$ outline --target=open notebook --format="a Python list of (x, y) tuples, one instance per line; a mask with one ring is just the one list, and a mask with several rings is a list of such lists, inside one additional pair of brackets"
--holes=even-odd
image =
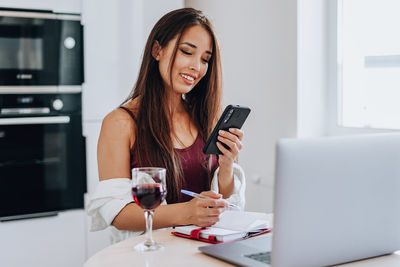
[(265, 218), (266, 214), (255, 212), (233, 211), (228, 210), (221, 214), (220, 221), (213, 225), (212, 227), (202, 228), (192, 225), (175, 227), (175, 231), (172, 234), (183, 237), (190, 238), (212, 243), (218, 243), (241, 239), (256, 235), (270, 231), (269, 222)]

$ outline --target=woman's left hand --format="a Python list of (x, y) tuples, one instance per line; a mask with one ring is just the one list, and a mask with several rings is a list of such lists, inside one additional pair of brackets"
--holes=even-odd
[[(238, 156), (239, 152), (243, 146), (242, 142), (243, 136), (243, 131), (237, 128), (230, 128), (229, 131), (225, 131), (221, 130), (219, 132), (217, 146), (223, 154), (219, 156), (219, 160), (218, 160), (220, 167), (231, 167)], [(222, 143), (229, 147), (229, 149), (225, 148)]]

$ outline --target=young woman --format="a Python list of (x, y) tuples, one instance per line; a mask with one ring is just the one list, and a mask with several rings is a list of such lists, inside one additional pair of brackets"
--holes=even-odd
[[(88, 206), (88, 212), (92, 217), (92, 230), (100, 230), (112, 225), (115, 241), (121, 240), (136, 231), (142, 231), (146, 228), (142, 209), (133, 202), (131, 194), (131, 169), (135, 167), (165, 167), (167, 171), (167, 205), (162, 205), (155, 210), (153, 224), (154, 229), (180, 225), (194, 224), (200, 226), (210, 226), (219, 220), (219, 216), (226, 208), (227, 202), (231, 202), (243, 208), (245, 183), (243, 171), (235, 162), (242, 145), (243, 132), (237, 128), (220, 132), (217, 145), (223, 154), (218, 157), (203, 154), (202, 149), (220, 115), (222, 82), (219, 46), (210, 22), (200, 11), (190, 8), (184, 8), (167, 13), (156, 23), (147, 41), (138, 78), (132, 93), (122, 105), (104, 118), (98, 144), (98, 160), (100, 183)], [(180, 189), (187, 189), (212, 198), (208, 199), (191, 198), (180, 193)], [(227, 145), (228, 149), (221, 144)]]

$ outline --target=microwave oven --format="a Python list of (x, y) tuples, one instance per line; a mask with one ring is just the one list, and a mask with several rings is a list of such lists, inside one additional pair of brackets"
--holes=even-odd
[(36, 90), (41, 93), (80, 91), (84, 80), (83, 63), (83, 30), (80, 14), (64, 14), (47, 11), (32, 10), (0, 9), (0, 93), (18, 93), (22, 90), (31, 92)]

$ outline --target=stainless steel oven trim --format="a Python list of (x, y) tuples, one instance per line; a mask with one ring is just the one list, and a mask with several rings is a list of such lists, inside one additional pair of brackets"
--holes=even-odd
[(73, 86), (63, 86), (65, 85), (59, 86), (36, 86), (23, 85), (19, 86), (0, 86), (0, 94), (13, 94), (40, 93), (78, 93), (82, 92), (82, 87), (81, 85)]
[(70, 117), (68, 116), (51, 116), (47, 117), (32, 117), (12, 118), (1, 118), (0, 121), (0, 125), (18, 125), (39, 124), (66, 124), (70, 122)]
[(0, 11), (0, 16), (16, 17), (29, 18), (49, 19), (64, 20), (71, 20), (78, 21), (82, 20), (80, 15), (64, 14), (45, 13), (39, 12), (18, 11), (12, 11), (2, 10), (4, 11)]
[(0, 217), (0, 222), (4, 222), (16, 220), (34, 218), (47, 217), (52, 216), (56, 216), (58, 215), (58, 211), (53, 211), (49, 212), (44, 212), (29, 214), (18, 215), (12, 216), (8, 216)]
[(12, 115), (31, 114), (46, 114), (50, 113), (50, 108), (46, 107), (40, 107), (38, 108), (2, 108), (0, 112), (0, 114), (7, 115)]

